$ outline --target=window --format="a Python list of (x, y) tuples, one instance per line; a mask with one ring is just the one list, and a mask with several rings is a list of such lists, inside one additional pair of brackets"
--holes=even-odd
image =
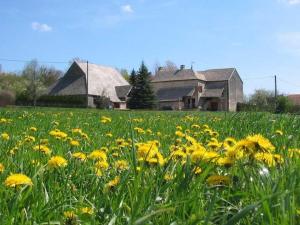
[(201, 86), (197, 86), (197, 91), (200, 93), (204, 92), (203, 91), (203, 87)]

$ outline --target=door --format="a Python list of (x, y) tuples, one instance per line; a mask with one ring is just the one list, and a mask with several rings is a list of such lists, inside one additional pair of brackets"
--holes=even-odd
[(211, 102), (211, 110), (214, 111), (218, 111), (218, 102)]

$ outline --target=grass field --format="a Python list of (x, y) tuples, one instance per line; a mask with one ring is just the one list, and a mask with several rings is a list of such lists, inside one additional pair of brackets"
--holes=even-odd
[(260, 113), (249, 114), (182, 112), (131, 112), (59, 109), (32, 109), (1, 109), (0, 115), (0, 224), (170, 224), (174, 225), (187, 224), (279, 224), (283, 225), (300, 224), (300, 118), (295, 116)]

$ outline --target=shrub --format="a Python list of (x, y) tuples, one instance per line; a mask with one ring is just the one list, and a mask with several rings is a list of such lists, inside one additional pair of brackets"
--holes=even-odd
[(110, 105), (110, 99), (108, 97), (102, 96), (98, 96), (94, 98), (94, 103), (96, 106), (96, 108), (101, 109), (108, 109)]
[(37, 105), (42, 106), (57, 106), (76, 107), (81, 107), (85, 106), (86, 102), (86, 96), (82, 95), (76, 95), (60, 96), (56, 96), (44, 95), (39, 98), (37, 102)]
[(293, 106), (291, 101), (287, 98), (289, 97), (283, 96), (279, 96), (277, 100), (276, 114), (277, 113), (285, 113), (290, 112)]
[(14, 105), (15, 103), (15, 96), (14, 92), (7, 90), (1, 90), (0, 93), (0, 106)]

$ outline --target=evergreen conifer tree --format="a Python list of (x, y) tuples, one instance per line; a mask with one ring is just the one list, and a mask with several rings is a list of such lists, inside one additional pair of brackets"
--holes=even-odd
[(151, 109), (155, 107), (155, 97), (150, 81), (151, 75), (143, 61), (136, 76), (135, 77), (134, 85), (132, 85), (132, 88), (130, 96), (128, 103), (128, 107), (132, 109)]
[(136, 81), (136, 73), (134, 69), (133, 69), (129, 77), (129, 82), (131, 86), (134, 86)]

